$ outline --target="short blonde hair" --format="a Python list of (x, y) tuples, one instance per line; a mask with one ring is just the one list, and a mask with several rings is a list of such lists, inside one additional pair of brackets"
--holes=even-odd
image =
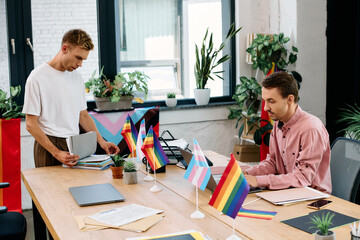
[(84, 49), (89, 50), (93, 50), (94, 46), (92, 40), (88, 34), (84, 31), (80, 29), (72, 29), (65, 33), (62, 39), (62, 41), (61, 45), (68, 43), (73, 44), (79, 46)]

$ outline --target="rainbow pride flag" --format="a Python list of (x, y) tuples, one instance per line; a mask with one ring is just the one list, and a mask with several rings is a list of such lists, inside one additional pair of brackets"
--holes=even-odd
[(143, 145), (141, 149), (145, 155), (153, 171), (169, 163), (169, 161), (156, 135), (157, 134), (154, 134), (152, 126), (151, 126), (145, 139)]
[[(129, 115), (128, 115), (126, 120), (124, 124), (122, 129), (121, 134), (124, 138), (126, 142), (128, 147), (129, 147), (130, 153), (136, 153), (136, 144), (138, 136), (138, 134), (134, 124)], [(135, 157), (134, 155), (133, 157)]]
[(210, 200), (209, 204), (218, 210), (231, 217), (235, 219), (243, 203), (249, 192), (250, 188), (240, 167), (237, 163), (232, 153), (230, 160)]
[(194, 152), (193, 156), (185, 173), (184, 178), (186, 179), (199, 188), (204, 191), (209, 181), (211, 175), (211, 171), (203, 153), (196, 139), (195, 138), (193, 139), (194, 145)]
[(254, 210), (250, 210), (242, 208), (241, 208), (238, 213), (237, 216), (240, 217), (244, 217), (260, 219), (268, 220), (272, 220), (273, 218), (277, 213), (277, 212), (266, 211)]
[(141, 149), (142, 145), (143, 145), (143, 141), (146, 137), (146, 129), (145, 124), (145, 120), (144, 118), (141, 122), (138, 136), (136, 145), (137, 159), (140, 163), (145, 156)]

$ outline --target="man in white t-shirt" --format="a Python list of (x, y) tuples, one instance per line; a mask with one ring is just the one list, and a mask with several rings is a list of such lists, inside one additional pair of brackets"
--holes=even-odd
[(84, 131), (97, 131), (97, 141), (107, 154), (118, 154), (120, 150), (114, 143), (106, 142), (99, 133), (93, 120), (87, 111), (85, 96), (85, 88), (83, 80), (80, 74), (75, 70), (82, 65), (83, 61), (87, 59), (90, 50), (94, 48), (91, 38), (85, 31), (78, 29), (74, 29), (67, 32), (63, 37), (60, 50), (52, 60), (39, 66), (32, 71), (27, 80), (25, 90), (25, 97), (23, 111), (26, 115), (26, 128), (32, 135), (35, 139), (34, 148), (34, 158), (36, 167), (64, 164), (70, 167), (75, 165), (80, 156), (69, 154), (66, 143), (66, 138), (72, 135), (79, 134), (79, 124)]

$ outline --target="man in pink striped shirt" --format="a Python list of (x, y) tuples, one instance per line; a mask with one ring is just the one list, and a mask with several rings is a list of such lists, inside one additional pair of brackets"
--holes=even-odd
[(269, 189), (283, 189), (291, 187), (306, 187), (308, 186), (323, 192), (330, 193), (332, 189), (330, 169), (330, 146), (328, 132), (320, 120), (316, 117), (302, 110), (298, 104), (298, 91), (297, 84), (293, 77), (285, 72), (278, 72), (270, 75), (262, 82), (262, 97), (265, 102), (264, 110), (267, 111), (274, 122), (274, 127), (271, 133), (269, 151), (267, 158), (258, 165), (244, 171), (247, 180), (250, 186), (257, 187), (265, 187)]

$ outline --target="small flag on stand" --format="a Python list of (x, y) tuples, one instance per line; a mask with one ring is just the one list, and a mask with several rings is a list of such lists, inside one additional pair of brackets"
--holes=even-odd
[(136, 144), (137, 159), (140, 163), (145, 156), (141, 149), (142, 145), (143, 145), (143, 141), (146, 137), (145, 119), (144, 118), (141, 122), (138, 136)]
[(153, 130), (152, 126), (151, 126), (145, 139), (143, 145), (141, 149), (145, 155), (153, 171), (154, 171), (163, 166), (169, 163), (169, 161), (157, 137)]
[(134, 124), (131, 119), (129, 115), (128, 115), (123, 127), (121, 134), (124, 138), (129, 148), (132, 157), (135, 157), (136, 155), (136, 144), (138, 136), (138, 134)]
[(186, 179), (199, 188), (204, 191), (207, 185), (211, 175), (211, 171), (206, 160), (204, 155), (196, 139), (194, 137), (194, 152), (193, 156), (185, 173), (184, 178)]
[(209, 204), (218, 210), (231, 217), (235, 219), (243, 203), (249, 192), (250, 188), (240, 167), (234, 157), (232, 153), (230, 160), (210, 200)]

